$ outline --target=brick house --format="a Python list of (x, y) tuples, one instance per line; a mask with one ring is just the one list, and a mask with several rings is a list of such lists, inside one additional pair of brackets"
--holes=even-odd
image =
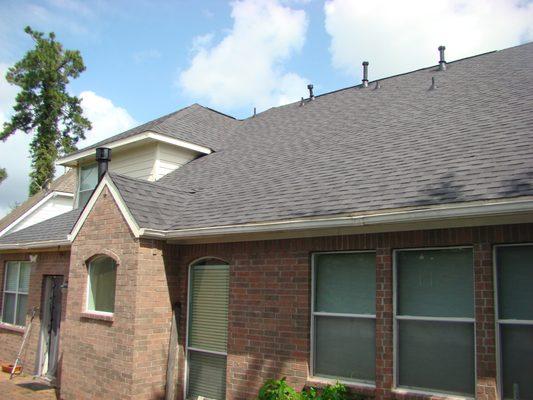
[(519, 390), (521, 399), (533, 399), (533, 94), (533, 43), (398, 75), (310, 98), (239, 120), (195, 104), (62, 158), (59, 163), (78, 171), (74, 210), (0, 237), (2, 322), (0, 326), (0, 360), (14, 360), (32, 309), (36, 314), (24, 361), (25, 370), (57, 383), (62, 399), (156, 399), (175, 391), (175, 398), (253, 399), (265, 379), (284, 377), (295, 387), (319, 386), (340, 380), (354, 391), (380, 399), (511, 398)]

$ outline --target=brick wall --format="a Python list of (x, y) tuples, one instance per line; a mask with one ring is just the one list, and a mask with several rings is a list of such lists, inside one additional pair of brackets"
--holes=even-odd
[[(61, 391), (61, 397), (65, 399), (128, 399), (132, 397), (133, 379), (134, 329), (135, 308), (137, 284), (136, 277), (137, 272), (138, 242), (133, 236), (109, 192), (105, 188), (71, 246), (71, 254), (66, 322), (62, 331), (63, 349), (63, 367)], [(117, 268), (114, 317), (112, 321), (97, 319), (84, 313), (88, 275), (86, 261), (97, 254), (105, 254), (114, 258), (117, 263)]]
[[(165, 246), (162, 242), (136, 239), (132, 234), (108, 190), (104, 189), (72, 245), (67, 320), (63, 331), (64, 349), (64, 362), (62, 378), (61, 395), (62, 399), (158, 399), (164, 394), (172, 307), (171, 296), (177, 297), (175, 258), (176, 246)], [(87, 282), (87, 268), (86, 261), (97, 254), (106, 254), (117, 261), (117, 272), (114, 315), (112, 320), (100, 319), (84, 312)]]
[[(533, 224), (514, 225), (375, 234), (221, 244), (179, 246), (178, 269), (179, 299), (185, 306), (187, 298), (187, 266), (199, 257), (210, 256), (222, 258), (230, 263), (230, 297), (227, 381), (227, 398), (231, 400), (252, 399), (265, 379), (287, 376), (288, 382), (300, 388), (312, 382), (308, 380), (310, 341), (310, 253), (317, 251), (356, 250), (377, 250), (376, 351), (376, 390), (361, 389), (356, 391), (375, 395), (379, 399), (429, 398), (392, 391), (393, 366), (392, 249), (465, 245), (473, 246), (475, 283), (477, 398), (487, 400), (496, 398), (496, 375), (492, 259), (492, 245), (502, 243), (533, 242)], [(185, 334), (186, 316), (183, 312), (180, 322), (180, 342), (183, 350)], [(183, 374), (178, 383), (182, 394)], [(182, 374), (184, 369), (183, 358), (180, 365)]]
[[(34, 307), (38, 308), (31, 330), (25, 350), (22, 356), (25, 372), (32, 374), (37, 373), (37, 367), (36, 362), (43, 304), (43, 277), (47, 275), (63, 275), (65, 280), (68, 276), (68, 270), (70, 257), (68, 252), (63, 251), (59, 252), (50, 252), (32, 253), (39, 255), (36, 263), (32, 264), (31, 270), (27, 310), (29, 312)], [(22, 341), (24, 330), (15, 331), (5, 328), (0, 325), (0, 361), (3, 363), (7, 362), (12, 363), (15, 361)], [(1, 311), (1, 302), (3, 297), (1, 293), (4, 289), (5, 267), (7, 261), (29, 261), (29, 253), (14, 253), (12, 254), (0, 254), (0, 309)], [(64, 321), (66, 313), (66, 293), (63, 293), (62, 302), (62, 325)], [(29, 322), (29, 314), (26, 321)]]

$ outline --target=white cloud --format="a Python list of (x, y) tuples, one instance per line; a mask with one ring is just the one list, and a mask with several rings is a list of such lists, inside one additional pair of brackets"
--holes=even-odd
[[(10, 137), (4, 142), (0, 142), (0, 167), (6, 168), (9, 177), (0, 185), (0, 218), (9, 212), (12, 205), (16, 203), (25, 201), (28, 195), (29, 175), (31, 163), (29, 152), (29, 147), (32, 136), (17, 132)], [(136, 122), (125, 109), (114, 105), (111, 100), (100, 96), (91, 91), (84, 91), (80, 95), (85, 116), (92, 122), (93, 129), (86, 133), (86, 139), (78, 143), (78, 147), (81, 148), (97, 142), (110, 136), (135, 126)], [(16, 98), (17, 88), (8, 84), (4, 77), (8, 67), (7, 64), (0, 63), (0, 127), (9, 117)], [(63, 173), (63, 167), (57, 167), (57, 175)]]
[(90, 145), (133, 127), (137, 124), (133, 117), (124, 108), (114, 105), (111, 100), (104, 97), (99, 96), (95, 93), (91, 91), (85, 91), (80, 94), (82, 108), (86, 117), (91, 121), (92, 125), (91, 131), (86, 132), (86, 139), (78, 143), (78, 149)]
[(366, 60), (370, 61), (369, 74), (370, 79), (378, 78), (436, 64), (438, 60), (437, 47), (442, 44), (446, 45), (446, 59), (451, 60), (512, 46), (533, 39), (533, 3), (516, 0), (451, 0), (439, 1), (417, 0), (396, 1), (378, 0), (372, 1), (330, 0), (325, 3), (326, 29), (331, 37), (331, 52), (333, 65), (353, 76), (361, 77), (361, 61)]
[(305, 79), (284, 69), (283, 63), (302, 48), (304, 43), (308, 24), (307, 17), (303, 10), (298, 10), (282, 5), (278, 0), (249, 0), (232, 2), (232, 10), (233, 26), (227, 35), (217, 44), (212, 45), (212, 35), (204, 35), (195, 39), (193, 43), (193, 57), (189, 68), (181, 72), (178, 83), (189, 96), (207, 101), (210, 106), (226, 108), (251, 107), (256, 106), (261, 109), (286, 102), (296, 100), (306, 92), (306, 83)]

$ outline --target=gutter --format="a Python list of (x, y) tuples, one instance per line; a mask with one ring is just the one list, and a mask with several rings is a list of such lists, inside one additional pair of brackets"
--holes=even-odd
[(417, 209), (361, 214), (355, 214), (322, 218), (317, 217), (276, 221), (272, 222), (232, 225), (174, 230), (162, 230), (143, 228), (139, 229), (139, 236), (157, 239), (189, 239), (221, 235), (260, 233), (287, 231), (295, 231), (315, 229), (353, 227), (368, 226), (386, 224), (423, 222), (441, 220), (447, 220), (460, 218), (497, 216), (527, 212), (533, 212), (533, 198), (516, 200), (502, 200), (482, 203), (439, 206), (433, 206)]
[(43, 248), (55, 247), (66, 246), (70, 247), (72, 241), (66, 240), (54, 240), (34, 242), (18, 243), (4, 244), (0, 244), (0, 250), (19, 250)]

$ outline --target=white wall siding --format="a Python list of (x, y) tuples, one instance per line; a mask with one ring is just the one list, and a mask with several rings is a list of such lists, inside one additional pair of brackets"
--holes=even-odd
[(135, 178), (143, 179), (152, 181), (155, 180), (155, 165), (157, 145), (156, 143), (137, 147), (116, 153), (112, 153), (111, 161), (109, 164), (110, 171), (114, 172)]
[(157, 180), (192, 160), (196, 158), (199, 154), (199, 153), (186, 149), (162, 143), (159, 143), (157, 153), (155, 180)]
[(73, 197), (62, 195), (58, 195), (53, 197), (52, 197), (46, 201), (30, 213), (19, 221), (12, 227), (9, 230), (6, 234), (15, 232), (27, 227), (46, 220), (72, 210), (73, 208)]

